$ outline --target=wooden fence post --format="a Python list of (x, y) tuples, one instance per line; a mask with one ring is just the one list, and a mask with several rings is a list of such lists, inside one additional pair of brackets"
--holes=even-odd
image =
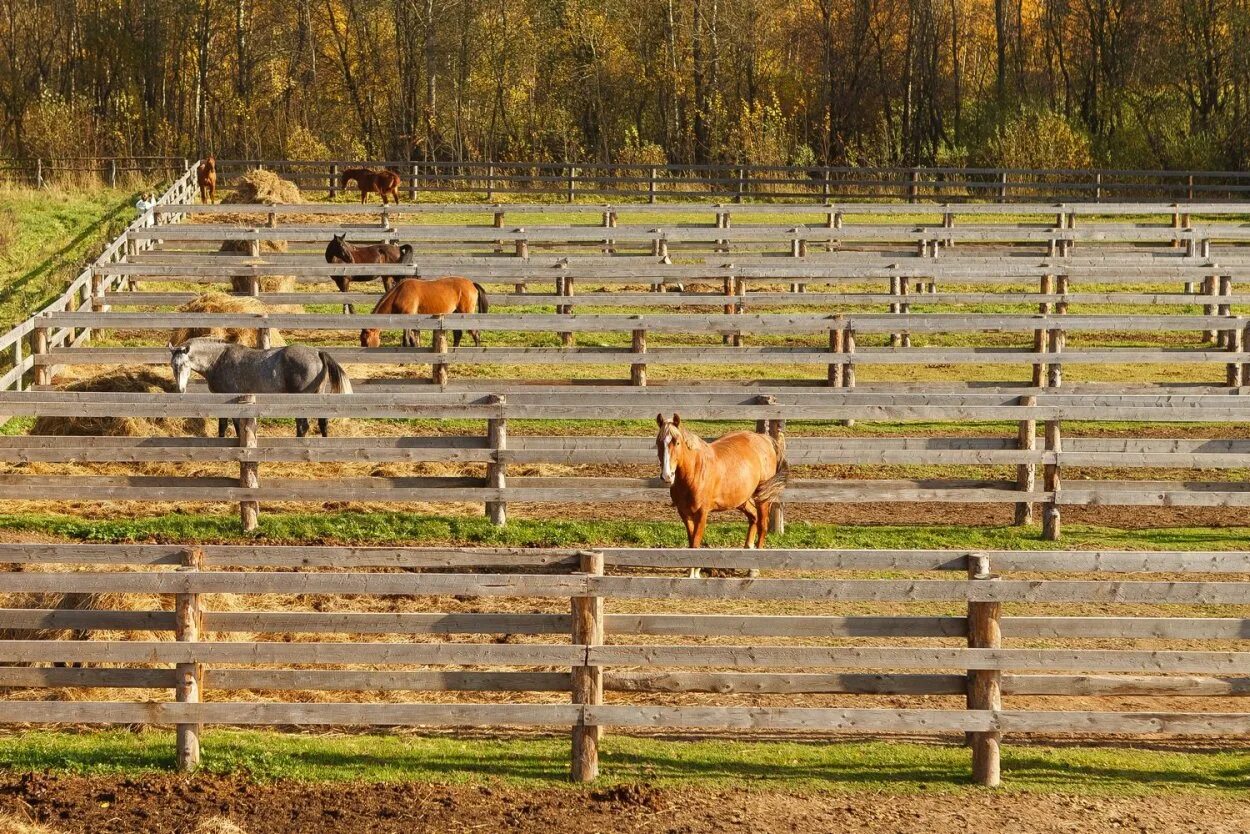
[(737, 192), (735, 198), (735, 203), (742, 203), (746, 192), (747, 170), (745, 167), (739, 167), (737, 173), (738, 173), (737, 184)]
[[(835, 316), (835, 326), (829, 330), (829, 346), (831, 353), (840, 354), (844, 351), (843, 339), (844, 333), (844, 327), (841, 316)], [(827, 365), (827, 379), (829, 387), (843, 388), (843, 366), (841, 362), (834, 362)]]
[[(561, 295), (567, 298), (571, 298), (575, 292), (573, 275), (565, 275), (561, 283)], [(566, 347), (574, 345), (574, 334), (570, 331), (564, 331), (560, 333), (561, 344)], [(570, 303), (557, 308), (557, 312), (570, 316), (573, 312), (573, 307)]]
[(494, 193), (494, 166), (491, 162), (487, 167), (486, 194), (486, 199), (489, 201), (493, 201)]
[(434, 353), (439, 355), (432, 363), (431, 371), (433, 383), (440, 386), (446, 386), (448, 378), (448, 367), (446, 363), (437, 359), (444, 357), (448, 354), (448, 340), (442, 317), (440, 316), (436, 326), (432, 331), (432, 348)]
[[(1218, 292), (1217, 281), (1217, 277), (1213, 275), (1203, 279), (1202, 284), (1202, 292), (1208, 296), (1213, 296)], [(1203, 332), (1203, 343), (1210, 343), (1215, 342), (1217, 335), (1217, 331), (1213, 329), (1208, 329)], [(1216, 305), (1208, 304), (1203, 306), (1203, 314), (1206, 316), (1214, 316), (1216, 313)]]
[[(492, 403), (499, 406), (500, 412), (498, 417), (487, 419), (487, 443), (492, 453), (493, 462), (487, 465), (487, 488), (503, 490), (506, 486), (506, 465), (504, 453), (507, 447), (507, 427), (503, 409), (507, 401), (503, 395), (495, 395), (491, 397)], [(506, 511), (506, 502), (501, 499), (486, 502), (486, 514), (491, 523), (496, 526), (504, 526), (507, 520)]]
[[(1031, 418), (1018, 421), (1017, 448), (1022, 451), (1032, 452), (1036, 450), (1036, 420)], [(1028, 495), (1034, 491), (1036, 482), (1036, 466), (1031, 462), (1017, 465), (1017, 488)], [(1033, 505), (1031, 500), (1015, 503), (1014, 524), (1025, 525), (1033, 522)], [(1035, 407), (1037, 402), (1036, 397), (1031, 395), (1019, 397), (1019, 405), (1026, 407)]]
[[(1057, 327), (1049, 330), (1048, 347), (1048, 352), (1056, 356), (1062, 353), (1066, 343), (1066, 332), (1062, 329)], [(1058, 361), (1051, 361), (1047, 367), (1047, 387), (1056, 388), (1062, 386), (1062, 364)]]
[[(1243, 317), (1239, 316), (1235, 318), (1236, 325), (1233, 329), (1226, 331), (1227, 339), (1227, 349), (1233, 353), (1240, 353), (1244, 347), (1244, 322)], [(1241, 383), (1241, 364), (1239, 360), (1228, 363), (1226, 370), (1226, 384), (1230, 387), (1239, 387)]]
[[(1001, 603), (991, 602), (969, 601), (967, 608), (967, 647), (979, 649), (1001, 649)], [(970, 733), (973, 779), (977, 784), (987, 787), (998, 787), (1001, 781), (1000, 762), (1001, 733), (995, 730)], [(967, 674), (967, 706), (969, 710), (987, 711), (1001, 711), (1001, 670), (969, 670)], [(984, 554), (971, 554), (968, 559), (968, 579), (974, 582), (997, 580), (990, 572), (989, 560)]]
[[(175, 640), (181, 643), (195, 643), (199, 641), (202, 624), (202, 605), (199, 593), (178, 593), (175, 599)], [(176, 726), (176, 758), (178, 771), (191, 772), (199, 767), (201, 758), (200, 740), (203, 728), (202, 723), (181, 723)], [(192, 662), (176, 664), (176, 679), (175, 696), (178, 703), (196, 704), (202, 701), (203, 668), (201, 663)], [(177, 570), (190, 574), (203, 570), (203, 552), (198, 546), (184, 550), (182, 566)]]
[[(634, 362), (631, 366), (631, 385), (645, 387), (647, 383), (647, 366), (645, 362)], [(632, 333), (632, 352), (637, 355), (645, 355), (647, 346), (645, 329), (634, 329)]]
[(41, 189), (44, 187), (43, 166), (42, 158), (36, 159), (36, 174), (35, 183), (37, 189)]
[[(900, 295), (900, 283), (904, 280), (900, 276), (894, 275), (889, 278), (889, 292), (892, 297), (896, 297)], [(889, 341), (890, 347), (897, 347), (901, 345), (902, 339), (901, 333), (897, 332), (891, 332)], [(896, 302), (892, 301), (889, 306), (889, 312), (895, 316), (900, 313), (900, 305)]]
[(117, 182), (117, 162), (116, 158), (110, 159), (110, 165), (109, 182), (110, 188), (116, 188)]
[[(257, 422), (256, 417), (243, 417), (238, 424), (238, 444), (240, 448), (254, 450), (258, 447)], [(245, 460), (240, 463), (239, 486), (246, 489), (259, 489), (259, 463)], [(254, 531), (258, 528), (259, 501), (241, 501), (240, 506), (240, 516), (243, 529), (248, 532)], [(239, 398), (240, 404), (254, 404), (256, 400), (255, 395), (247, 394)]]
[[(1241, 368), (1238, 384), (1240, 386), (1250, 385), (1250, 362), (1240, 362)], [(1241, 344), (1241, 350), (1250, 349), (1250, 325), (1249, 323), (1242, 333)]]
[(571, 204), (575, 202), (575, 188), (577, 172), (577, 168), (573, 165), (569, 165), (567, 171), (567, 202)]
[[(588, 664), (590, 647), (602, 645), (604, 638), (604, 601), (602, 596), (591, 595), (571, 598), (572, 628), (572, 641), (574, 645), (587, 647), (586, 663), (572, 667), (572, 703), (584, 707), (601, 705), (603, 701), (603, 671), (601, 667)], [(592, 782), (598, 775), (599, 743), (602, 733), (602, 727), (587, 723), (584, 714), (574, 727), (572, 733), (572, 755), (571, 775), (574, 782)], [(579, 555), (579, 568), (581, 573), (592, 577), (604, 575), (604, 555), (598, 552), (583, 551)]]
[[(842, 388), (847, 389), (854, 389), (856, 382), (856, 374), (853, 359), (856, 348), (856, 340), (853, 328), (848, 325), (843, 327), (842, 336), (842, 348), (847, 360), (842, 367)], [(855, 421), (852, 417), (841, 420), (843, 426), (850, 427), (855, 426)]]
[(657, 171), (656, 166), (649, 166), (648, 183), (648, 202), (652, 204), (656, 204), (656, 179)]
[[(1232, 290), (1232, 275), (1224, 275), (1218, 277), (1218, 294), (1225, 297), (1231, 294)], [(1218, 343), (1221, 346), (1228, 347), (1232, 341), (1233, 330), (1224, 329), (1219, 332)], [(1231, 307), (1227, 302), (1217, 305), (1216, 315), (1224, 317), (1228, 317), (1231, 312)]]
[(39, 363), (41, 357), (46, 357), (49, 352), (49, 336), (47, 327), (35, 327), (31, 335), (31, 351), (36, 363), (34, 367), (34, 385), (39, 386), (50, 386), (53, 379), (53, 368), (49, 365)]
[[(1043, 538), (1048, 541), (1059, 541), (1061, 533), (1061, 516), (1058, 500), (1061, 485), (1059, 464), (1057, 457), (1054, 462), (1044, 463), (1044, 490), (1050, 494), (1043, 512)], [(1061, 427), (1058, 418), (1045, 421), (1045, 448), (1048, 453), (1057, 454), (1062, 451)]]
[[(1032, 367), (1032, 386), (1037, 388), (1046, 386), (1048, 367), (1044, 361), (1036, 361)], [(1033, 349), (1035, 354), (1045, 355), (1048, 350), (1047, 330), (1041, 328), (1034, 330), (1034, 340)]]
[(339, 192), (339, 165), (333, 162), (330, 166), (330, 176), (329, 197), (332, 201)]
[(409, 192), (409, 199), (415, 202), (419, 189), (419, 172), (420, 174), (419, 164), (414, 162), (410, 165)]

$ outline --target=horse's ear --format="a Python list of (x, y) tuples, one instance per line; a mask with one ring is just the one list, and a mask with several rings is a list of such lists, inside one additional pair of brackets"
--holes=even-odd
[(681, 423), (681, 419), (678, 413), (674, 413), (673, 417), (672, 422), (674, 426), (680, 427)]
[(657, 413), (656, 421), (658, 426), (662, 428), (664, 426), (665, 422), (664, 418), (662, 413)]

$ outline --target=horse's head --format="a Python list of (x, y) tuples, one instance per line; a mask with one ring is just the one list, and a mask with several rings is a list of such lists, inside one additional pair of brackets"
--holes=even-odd
[(184, 394), (188, 387), (190, 375), (192, 370), (190, 359), (190, 345), (186, 343), (178, 345), (169, 344), (171, 369), (175, 380), (177, 391)]
[(360, 341), (361, 347), (370, 348), (375, 348), (380, 346), (380, 329), (362, 329), (360, 335)]
[(666, 420), (662, 414), (657, 414), (658, 431), (656, 438), (657, 454), (661, 469), (661, 480), (668, 485), (673, 484), (682, 458), (688, 447), (688, 442), (684, 432), (681, 428), (681, 418), (675, 412), (671, 420)]
[(333, 236), (325, 251), (325, 258), (328, 263), (352, 263), (352, 257), (345, 244), (345, 233)]

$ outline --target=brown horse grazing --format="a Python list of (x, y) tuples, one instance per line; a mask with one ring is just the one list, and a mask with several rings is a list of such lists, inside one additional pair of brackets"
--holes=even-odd
[[(480, 285), (462, 277), (449, 276), (435, 279), (403, 279), (384, 295), (372, 311), (376, 314), (410, 314), (489, 313), (489, 302), (484, 290)], [(380, 346), (380, 329), (364, 329), (360, 335), (361, 346), (371, 348)], [(419, 342), (419, 331), (405, 329), (402, 338), (404, 347), (415, 347)], [(453, 333), (453, 345), (459, 347), (463, 332), (456, 329)], [(468, 331), (477, 347), (482, 345), (478, 331)]]
[[(412, 262), (413, 250), (411, 245), (378, 244), (354, 245), (346, 242), (344, 234), (333, 236), (325, 251), (326, 262), (333, 264), (388, 264)], [(333, 279), (340, 292), (348, 292), (352, 281), (370, 281), (379, 276), (365, 275), (367, 276), (335, 276)], [(384, 291), (390, 291), (396, 276), (382, 276)], [(344, 304), (344, 313), (354, 313), (354, 304)]]
[(346, 189), (349, 182), (355, 181), (361, 193), (361, 204), (366, 203), (368, 194), (374, 192), (379, 194), (385, 206), (388, 202), (388, 197), (393, 199), (395, 203), (399, 204), (399, 187), (401, 179), (398, 173), (387, 169), (380, 169), (361, 167), (345, 169), (341, 175), (340, 188)]
[(210, 154), (197, 167), (197, 182), (199, 189), (202, 203), (211, 203), (215, 201), (215, 193), (217, 180), (215, 156)]
[[(656, 443), (663, 482), (670, 485), (670, 496), (687, 529), (689, 548), (701, 548), (708, 515), (715, 511), (739, 509), (746, 515), (749, 523), (744, 548), (764, 548), (771, 505), (779, 498), (788, 480), (784, 438), (779, 436), (775, 439), (755, 432), (739, 431), (722, 436), (710, 444), (682, 428), (680, 416), (675, 414), (670, 422), (657, 413), (658, 430)], [(692, 568), (690, 577), (698, 577), (700, 568)]]

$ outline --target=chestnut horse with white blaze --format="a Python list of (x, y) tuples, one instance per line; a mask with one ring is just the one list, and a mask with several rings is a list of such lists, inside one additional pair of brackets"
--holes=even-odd
[[(713, 512), (734, 509), (742, 511), (749, 522), (744, 548), (763, 548), (769, 523), (769, 511), (784, 490), (788, 479), (784, 436), (773, 437), (750, 431), (732, 432), (709, 443), (682, 428), (680, 415), (674, 414), (671, 422), (658, 413), (656, 444), (663, 482), (669, 485), (671, 499), (686, 527), (689, 548), (701, 548), (708, 516)], [(699, 576), (699, 567), (691, 570), (691, 577)]]
[(201, 202), (206, 203), (214, 203), (217, 179), (215, 157), (214, 155), (209, 155), (198, 164), (196, 173), (197, 177), (197, 184), (200, 192)]
[(340, 180), (340, 188), (346, 189), (349, 182), (355, 181), (361, 193), (361, 204), (367, 203), (368, 194), (372, 192), (378, 193), (384, 205), (388, 203), (388, 197), (399, 203), (399, 187), (401, 180), (399, 173), (386, 169), (378, 169), (363, 167), (356, 167), (343, 170)]
[[(383, 296), (373, 310), (373, 314), (420, 314), (439, 315), (451, 313), (489, 313), (489, 301), (484, 290), (480, 285), (462, 277), (448, 276), (435, 279), (406, 278), (400, 281)], [(360, 334), (361, 347), (377, 347), (381, 344), (380, 329), (363, 329)], [(419, 342), (419, 330), (405, 329), (402, 334), (403, 347), (415, 347)], [(459, 347), (463, 332), (456, 329), (453, 333), (454, 346)], [(470, 330), (470, 334), (476, 346), (481, 345), (479, 332)]]

